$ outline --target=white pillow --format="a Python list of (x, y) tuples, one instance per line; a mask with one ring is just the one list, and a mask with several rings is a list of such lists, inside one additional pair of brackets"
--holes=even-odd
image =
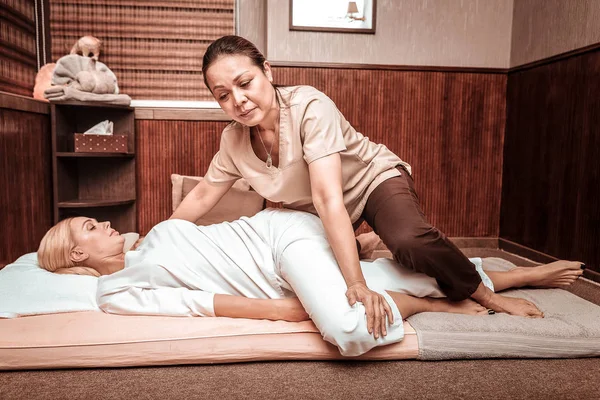
[(96, 300), (97, 284), (97, 278), (91, 276), (54, 274), (39, 267), (36, 253), (29, 253), (19, 258), (13, 263), (6, 266), (0, 270), (0, 318), (11, 318), (29, 315), (99, 310)]

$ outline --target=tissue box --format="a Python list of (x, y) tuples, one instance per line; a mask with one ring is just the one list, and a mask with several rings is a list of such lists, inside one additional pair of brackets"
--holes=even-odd
[(75, 133), (74, 136), (74, 152), (109, 152), (128, 153), (128, 135), (102, 135)]

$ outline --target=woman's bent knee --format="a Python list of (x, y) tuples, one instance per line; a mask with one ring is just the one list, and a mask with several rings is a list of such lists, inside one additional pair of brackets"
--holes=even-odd
[(365, 308), (362, 303), (358, 302), (347, 311), (334, 317), (330, 317), (324, 325), (319, 327), (324, 339), (338, 347), (340, 353), (344, 356), (358, 356), (365, 353), (374, 347), (394, 343), (402, 340), (404, 335), (403, 324), (402, 318), (399, 313), (395, 313), (395, 319), (394, 323), (387, 326), (387, 336), (375, 339), (372, 333), (368, 333)]

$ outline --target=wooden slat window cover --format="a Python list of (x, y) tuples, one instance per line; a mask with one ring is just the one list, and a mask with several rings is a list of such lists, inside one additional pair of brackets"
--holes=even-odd
[(234, 0), (182, 0), (176, 1), (152, 0), (51, 0), (50, 25), (52, 44), (52, 59), (56, 60), (69, 52), (76, 40), (82, 36), (91, 35), (103, 40), (103, 49), (99, 58), (117, 75), (121, 92), (130, 95), (133, 99), (156, 100), (191, 100), (210, 101), (214, 100), (203, 82), (201, 69), (202, 59), (206, 49), (212, 41), (224, 35), (234, 34)]
[(1, 0), (0, 5), (0, 91), (5, 91), (11, 93), (28, 96), (32, 96), (37, 70), (36, 57), (37, 57), (36, 44), (35, 3), (30, 0)]

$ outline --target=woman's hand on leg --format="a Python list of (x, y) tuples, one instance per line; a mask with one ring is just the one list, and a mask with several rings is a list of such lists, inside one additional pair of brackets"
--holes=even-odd
[(364, 305), (366, 313), (368, 331), (373, 334), (376, 339), (387, 334), (386, 325), (386, 317), (391, 325), (393, 322), (393, 313), (391, 308), (385, 298), (380, 294), (369, 289), (364, 282), (358, 282), (349, 286), (346, 294), (349, 304), (354, 305), (358, 300)]

